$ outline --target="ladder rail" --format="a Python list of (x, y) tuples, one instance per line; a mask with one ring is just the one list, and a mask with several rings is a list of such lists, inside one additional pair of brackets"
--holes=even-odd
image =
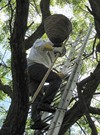
[(80, 32), (78, 36), (77, 36), (76, 40), (73, 44), (70, 52), (68, 57), (67, 58), (67, 59), (63, 67), (61, 72), (65, 74), (67, 73), (67, 70), (66, 69), (70, 66), (72, 57), (75, 51), (75, 47), (76, 47), (80, 39)]
[[(60, 127), (62, 123), (64, 117), (64, 113), (65, 115), (67, 108), (66, 110), (66, 106), (68, 106), (68, 105), (70, 101), (70, 99), (72, 94), (72, 86), (70, 85), (71, 83), (70, 82), (74, 82), (75, 83), (76, 82), (74, 78), (77, 78), (75, 77), (78, 76), (79, 71), (78, 73), (77, 71), (77, 74), (73, 75), (75, 74), (73, 74), (69, 79), (69, 84), (67, 85), (66, 86), (62, 97), (61, 100), (60, 105), (59, 103), (58, 108), (55, 114), (53, 121), (52, 120), (51, 125), (48, 131), (48, 135), (57, 135), (60, 129)], [(67, 98), (66, 97), (66, 93), (68, 97), (70, 97), (70, 98)], [(74, 77), (72, 76), (74, 75), (75, 76)], [(80, 67), (79, 65), (78, 67)], [(66, 101), (66, 104), (65, 103)], [(62, 109), (59, 109), (60, 108)]]

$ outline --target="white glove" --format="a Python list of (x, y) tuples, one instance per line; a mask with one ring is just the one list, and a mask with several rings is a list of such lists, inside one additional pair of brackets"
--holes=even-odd
[(55, 55), (57, 53), (59, 53), (61, 57), (65, 55), (66, 51), (66, 48), (64, 47), (54, 47), (54, 51)]

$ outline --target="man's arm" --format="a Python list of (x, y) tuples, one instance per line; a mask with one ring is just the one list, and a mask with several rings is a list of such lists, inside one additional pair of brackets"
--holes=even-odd
[(60, 57), (64, 56), (66, 52), (66, 48), (64, 47), (54, 47), (54, 44), (53, 43), (49, 41), (48, 42), (41, 40), (43, 39), (38, 39), (34, 44), (34, 48), (42, 51), (54, 51), (55, 55), (57, 53), (61, 54), (58, 56), (62, 56)]

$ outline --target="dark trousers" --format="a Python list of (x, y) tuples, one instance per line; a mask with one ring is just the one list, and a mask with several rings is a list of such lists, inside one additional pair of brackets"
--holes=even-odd
[[(61, 78), (54, 72), (52, 70), (46, 80), (47, 83), (48, 81), (49, 85), (47, 91), (46, 89), (44, 96), (43, 93), (42, 89), (36, 98), (33, 104), (32, 105), (32, 116), (31, 116), (33, 121), (36, 121), (41, 119), (41, 117), (40, 113), (37, 109), (38, 104), (40, 103), (44, 103), (51, 104), (51, 103), (53, 100), (57, 92), (58, 88), (59, 88), (62, 81)], [(48, 69), (48, 68), (41, 64), (37, 64), (39, 63), (32, 65), (28, 68), (28, 70), (30, 78), (30, 92), (31, 96), (33, 96), (38, 87), (42, 80)]]

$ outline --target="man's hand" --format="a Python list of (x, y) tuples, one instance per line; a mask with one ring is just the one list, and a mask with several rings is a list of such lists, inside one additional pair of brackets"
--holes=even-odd
[(64, 47), (54, 47), (54, 53), (59, 53), (62, 58), (66, 53), (66, 48)]
[(43, 50), (46, 51), (44, 50), (49, 51), (53, 51), (54, 47), (51, 45), (53, 44), (47, 43), (43, 46)]
[(61, 77), (59, 78), (63, 79), (67, 76), (61, 72), (60, 72), (58, 73), (57, 74)]

